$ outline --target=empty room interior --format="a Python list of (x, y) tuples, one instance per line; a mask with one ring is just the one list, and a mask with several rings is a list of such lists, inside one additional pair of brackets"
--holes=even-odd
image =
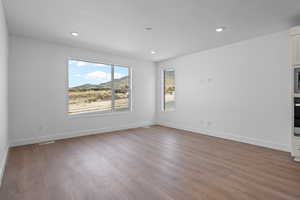
[(300, 0), (138, 0), (0, 0), (0, 200), (300, 200)]

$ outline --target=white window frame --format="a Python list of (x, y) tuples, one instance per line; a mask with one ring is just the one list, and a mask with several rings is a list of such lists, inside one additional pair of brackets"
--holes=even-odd
[[(164, 112), (174, 112), (176, 109), (176, 99), (177, 95), (176, 78), (176, 71), (174, 67), (165, 67), (167, 68), (162, 68), (161, 71), (161, 79), (162, 77), (161, 86), (161, 111)], [(175, 91), (174, 108), (171, 110), (165, 110), (165, 90), (164, 92), (165, 84), (165, 74), (164, 72), (166, 71), (174, 71), (175, 79), (174, 83), (175, 87)]]
[[(105, 115), (109, 115), (114, 114), (112, 115), (124, 114), (130, 112), (132, 112), (132, 68), (126, 65), (120, 64), (114, 64), (95, 61), (90, 61), (87, 59), (80, 59), (72, 57), (67, 58), (67, 71), (66, 76), (67, 74), (66, 83), (66, 113), (68, 117), (82, 117), (86, 116), (88, 117), (92, 116)], [(112, 109), (110, 110), (100, 111), (102, 110), (96, 111), (87, 112), (73, 113), (69, 113), (69, 62), (70, 60), (86, 62), (94, 64), (100, 64), (107, 65), (111, 67), (111, 78), (112, 84), (111, 88), (112, 92)], [(115, 107), (114, 106), (115, 102), (115, 98), (114, 93), (115, 93), (114, 82), (114, 68), (115, 66), (120, 67), (124, 67), (128, 68), (129, 83), (128, 94), (129, 94), (128, 101), (128, 109), (127, 109), (120, 111), (116, 111)]]

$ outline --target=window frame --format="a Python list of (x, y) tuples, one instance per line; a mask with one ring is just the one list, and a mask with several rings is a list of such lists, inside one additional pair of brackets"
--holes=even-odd
[[(130, 66), (121, 64), (114, 64), (107, 62), (108, 63), (102, 62), (100, 62), (96, 60), (91, 59), (91, 60), (87, 59), (83, 59), (72, 57), (68, 57), (66, 63), (66, 87), (65, 91), (66, 95), (66, 114), (69, 118), (84, 117), (91, 117), (105, 115), (116, 115), (125, 114), (131, 112), (132, 112), (132, 69)], [(69, 62), (70, 60), (86, 62), (94, 64), (101, 64), (110, 66), (111, 70), (111, 78), (112, 84), (111, 88), (112, 94), (112, 99), (111, 97), (112, 105), (111, 103), (112, 108), (110, 110), (106, 110), (102, 111), (100, 110), (87, 112), (69, 113)], [(114, 97), (115, 92), (114, 83), (114, 68), (115, 66), (120, 67), (124, 67), (128, 69), (129, 82), (128, 85), (129, 85), (128, 92), (128, 109), (117, 111), (114, 106), (115, 100), (115, 95)]]
[[(176, 111), (176, 98), (177, 94), (176, 79), (176, 71), (174, 67), (166, 67), (161, 69), (161, 75), (162, 79), (161, 84), (161, 111), (164, 112), (172, 112)], [(174, 71), (174, 78), (175, 78), (174, 82), (175, 90), (174, 107), (172, 110), (165, 110), (165, 71)]]

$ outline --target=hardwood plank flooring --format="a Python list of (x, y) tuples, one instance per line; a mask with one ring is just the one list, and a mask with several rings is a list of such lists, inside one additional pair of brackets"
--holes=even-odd
[(300, 164), (292, 161), (288, 153), (246, 144), (160, 126), (153, 126), (149, 128), (140, 128), (56, 141), (55, 143), (46, 145), (30, 145), (11, 148), (0, 193), (0, 200), (113, 200), (230, 200), (246, 200), (250, 199), (275, 200), (300, 200)]

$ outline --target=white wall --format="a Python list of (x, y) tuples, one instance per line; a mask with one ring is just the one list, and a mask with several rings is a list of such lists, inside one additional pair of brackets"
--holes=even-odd
[[(155, 66), (152, 62), (141, 61), (80, 49), (63, 46), (56, 44), (22, 37), (10, 36), (9, 77), (9, 128), (10, 138), (12, 145), (17, 145), (67, 137), (75, 136), (88, 133), (95, 133), (146, 125), (152, 123), (155, 111)], [(66, 95), (67, 61), (68, 57), (74, 57), (89, 61), (118, 64), (132, 67), (133, 79), (133, 111), (128, 113), (121, 113), (84, 117), (79, 117), (69, 118), (66, 112), (67, 108)]]
[[(154, 118), (154, 111), (156, 111), (155, 121), (163, 125), (179, 128), (274, 148), (284, 150), (290, 150), (290, 135), (291, 109), (290, 85), (288, 35), (287, 31), (274, 34), (203, 52), (193, 54), (158, 63), (156, 71), (153, 63), (126, 58), (80, 49), (68, 47), (52, 43), (16, 36), (10, 36), (9, 77), (9, 128), (10, 138), (13, 145), (25, 144), (40, 141), (75, 136), (88, 133), (95, 133), (150, 124)], [(69, 118), (66, 113), (66, 86), (67, 68), (66, 63), (68, 57), (75, 57), (91, 61), (113, 63), (133, 66), (133, 113), (85, 117)], [(164, 67), (174, 67), (176, 71), (176, 111), (167, 113), (161, 112), (161, 87), (160, 69)], [(155, 74), (157, 79), (155, 96)]]
[(8, 52), (7, 48), (8, 44), (7, 31), (6, 23), (3, 10), (2, 1), (0, 0), (0, 186), (1, 184), (1, 180), (6, 158), (8, 146), (7, 133), (8, 133), (7, 128), (7, 60)]
[[(289, 44), (287, 32), (282, 32), (219, 48), (189, 55), (158, 63), (157, 76), (157, 94), (156, 119), (158, 123), (169, 126), (198, 132), (274, 148), (290, 151), (291, 103), (289, 61)], [(160, 72), (162, 67), (174, 67), (176, 71), (176, 111), (165, 113), (161, 111), (161, 79)]]

